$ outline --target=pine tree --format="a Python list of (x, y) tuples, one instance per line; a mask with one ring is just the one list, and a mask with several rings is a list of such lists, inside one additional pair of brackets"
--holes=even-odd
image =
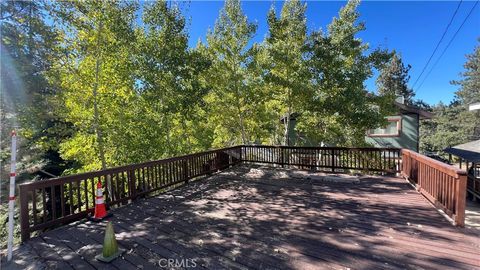
[(389, 95), (393, 97), (403, 96), (405, 100), (405, 103), (410, 104), (413, 102), (413, 98), (415, 94), (412, 89), (408, 88), (408, 83), (410, 76), (408, 73), (411, 67), (410, 65), (405, 66), (400, 56), (395, 52), (393, 52), (391, 59), (382, 70), (376, 81), (378, 94), (382, 96), (386, 96)]
[(460, 88), (456, 93), (456, 97), (462, 104), (466, 105), (477, 102), (480, 102), (480, 46), (478, 43), (475, 48), (473, 53), (466, 55), (467, 60), (464, 66), (465, 72), (461, 73), (462, 79), (458, 81), (452, 81), (451, 83), (460, 87)]
[(480, 45), (477, 43), (473, 53), (466, 55), (467, 60), (464, 66), (465, 71), (461, 75), (462, 79), (458, 81), (452, 81), (451, 83), (460, 87), (460, 88), (455, 94), (456, 98), (459, 102), (463, 112), (459, 115), (459, 120), (466, 124), (464, 132), (468, 136), (470, 140), (476, 139), (480, 139), (480, 110), (473, 111), (469, 111), (469, 105), (471, 104), (480, 102)]
[[(7, 186), (8, 177), (11, 139), (10, 132), (15, 128), (17, 132), (17, 184), (26, 181), (36, 180), (42, 176), (29, 173), (41, 169), (57, 175), (61, 174), (65, 168), (71, 164), (61, 159), (58, 152), (58, 142), (69, 135), (67, 122), (52, 112), (56, 104), (55, 94), (59, 91), (48, 82), (46, 75), (51, 66), (52, 62), (58, 55), (56, 48), (59, 42), (59, 37), (57, 32), (50, 28), (46, 21), (47, 7), (43, 1), (1, 1), (0, 6), (0, 53), (1, 74), (0, 87), (0, 176), (2, 189)], [(6, 234), (7, 208), (0, 207), (0, 249), (6, 245)], [(9, 192), (2, 192), (0, 199), (3, 206)], [(19, 236), (20, 230), (17, 222), (13, 233)]]
[[(36, 1), (2, 1), (1, 6), (1, 61), (1, 97), (2, 108), (1, 117), (3, 138), (9, 139), (9, 133), (14, 126), (19, 127), (20, 149), (20, 156), (29, 158), (24, 159), (26, 167), (34, 166), (42, 168), (56, 175), (61, 174), (67, 164), (60, 157), (58, 153), (58, 141), (69, 136), (68, 125), (61, 117), (52, 113), (56, 104), (55, 95), (59, 90), (51, 85), (46, 78), (46, 74), (59, 54), (57, 47), (60, 41), (59, 34), (46, 23), (47, 3)], [(1, 142), (2, 149), (9, 149)], [(7, 114), (11, 119), (6, 119)], [(25, 156), (21, 153), (29, 153)]]
[(421, 127), (420, 134), (421, 134), (420, 147), (422, 151), (434, 151), (439, 152), (448, 147), (467, 142), (480, 139), (480, 111), (469, 111), (469, 105), (476, 102), (480, 102), (480, 47), (477, 43), (473, 53), (466, 56), (467, 60), (464, 66), (465, 71), (461, 73), (462, 80), (452, 81), (451, 83), (460, 87), (456, 92), (454, 100), (450, 105), (439, 104), (433, 108), (434, 118), (425, 122)]

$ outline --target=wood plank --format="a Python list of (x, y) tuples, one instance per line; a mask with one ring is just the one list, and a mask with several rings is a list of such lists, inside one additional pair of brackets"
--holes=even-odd
[[(201, 180), (192, 180), (188, 185), (148, 199), (140, 199), (133, 203), (113, 210), (113, 222), (119, 244), (129, 251), (124, 256), (107, 265), (94, 260), (94, 256), (100, 252), (103, 241), (105, 223), (78, 222), (46, 233), (27, 242), (33, 247), (39, 246), (36, 266), (44, 263), (49, 267), (59, 267), (61, 262), (74, 269), (156, 269), (160, 258), (196, 258), (200, 263), (198, 269), (336, 269), (340, 268), (385, 269), (411, 268), (438, 269), (444, 268), (465, 269), (480, 268), (480, 249), (478, 241), (479, 234), (467, 229), (456, 228), (439, 215), (429, 202), (402, 179), (392, 177), (374, 176), (364, 177), (356, 184), (341, 182), (323, 182), (309, 177), (309, 173), (299, 173), (294, 170), (264, 169), (263, 177), (256, 179), (246, 177), (251, 168), (244, 166), (228, 170)], [(258, 158), (273, 161), (271, 148), (263, 148), (255, 154)], [(169, 168), (171, 163), (162, 164), (160, 168), (178, 169), (176, 179), (184, 180), (183, 171), (176, 167), (183, 164), (179, 161)], [(279, 170), (291, 175), (304, 175), (303, 178), (277, 179)], [(148, 174), (160, 175), (162, 179), (168, 175), (148, 169), (144, 184), (155, 178)], [(305, 158), (306, 153), (294, 153), (291, 159)], [(220, 154), (211, 166), (221, 165), (222, 158)], [(205, 163), (215, 156), (205, 155)], [(345, 159), (337, 159), (339, 165), (345, 163)], [(347, 159), (347, 152), (340, 152)], [(53, 254), (46, 254), (46, 247)], [(30, 253), (25, 247), (23, 254)]]
[[(159, 241), (169, 249), (175, 252), (180, 254), (185, 253), (189, 253), (192, 251), (185, 251), (185, 249), (195, 249), (202, 248), (202, 246), (188, 246), (190, 247), (184, 246), (182, 247), (183, 244), (177, 236), (176, 231), (168, 230), (164, 228), (153, 226), (156, 224), (160, 225), (160, 223), (153, 221), (148, 220), (148, 216), (144, 216), (139, 219), (137, 210), (135, 213), (131, 213), (123, 212), (122, 219), (130, 222), (133, 227), (135, 220), (141, 219), (140, 220), (149, 221), (147, 222), (142, 222), (142, 225), (156, 232), (158, 236), (151, 240), (155, 241)], [(251, 264), (241, 265), (237, 265), (238, 268), (253, 267), (260, 265), (264, 265), (264, 263), (258, 261)], [(220, 250), (216, 249), (212, 251), (218, 255), (213, 256), (224, 255), (225, 249)], [(124, 217), (131, 216), (138, 217), (134, 219), (128, 219)], [(236, 264), (235, 260), (228, 262), (229, 265)], [(174, 239), (174, 243), (173, 241), (168, 239), (169, 238)], [(167, 234), (167, 239), (164, 238)], [(209, 256), (213, 255), (211, 252)], [(224, 260), (220, 260), (223, 262)]]
[(41, 237), (36, 237), (29, 240), (28, 243), (31, 247), (33, 249), (40, 255), (45, 262), (47, 269), (67, 269), (65, 270), (71, 269), (73, 270), (74, 268), (63, 260), (61, 256), (52, 250), (50, 245), (43, 240)]
[[(262, 229), (260, 226), (259, 228), (255, 227), (253, 232), (261, 231), (259, 232), (264, 233), (267, 235), (272, 233), (268, 231), (262, 231)], [(175, 220), (179, 220), (181, 219), (176, 219), (173, 217), (166, 217), (167, 220), (171, 220), (178, 225), (178, 222)], [(317, 233), (328, 233), (328, 231), (322, 231), (324, 232), (318, 231), (312, 231), (308, 234), (311, 235)], [(352, 236), (352, 239), (356, 239), (364, 241), (365, 240), (360, 239), (362, 235), (357, 235), (356, 238)], [(388, 254), (394, 253), (395, 255), (395, 249), (390, 249)], [(313, 247), (311, 248), (317, 247), (318, 250), (318, 246), (319, 242), (315, 242)], [(244, 226), (252, 228), (249, 224), (242, 224), (239, 226)], [(216, 228), (205, 228), (205, 231), (209, 231)], [(228, 230), (228, 228), (221, 228), (221, 231), (226, 230)], [(252, 239), (252, 241), (259, 241), (259, 239)], [(196, 223), (196, 227), (200, 227), (198, 223)], [(373, 248), (375, 246), (373, 246), (369, 248)], [(345, 235), (342, 236), (345, 238)], [(154, 214), (156, 213), (152, 213), (150, 214)], [(320, 241), (323, 239), (319, 239)], [(180, 217), (182, 214), (181, 212)], [(278, 226), (281, 227), (281, 225)], [(351, 237), (351, 236), (352, 235), (348, 236)], [(157, 212), (159, 211), (154, 211)]]
[[(133, 249), (133, 245), (131, 245), (126, 241), (118, 241), (119, 247), (124, 249), (128, 252), (123, 253), (122, 257), (118, 258), (111, 262), (114, 266), (120, 269), (136, 269), (140, 268), (147, 269), (155, 269), (155, 265), (147, 259), (139, 254), (130, 252), (127, 251)], [(75, 228), (78, 234), (84, 235), (86, 239), (91, 239), (87, 241), (90, 241), (99, 244), (103, 245), (103, 241), (104, 235), (105, 230), (97, 227), (95, 223), (91, 222), (86, 222), (84, 223), (79, 223)], [(97, 254), (101, 252), (101, 249), (99, 249)], [(104, 227), (105, 224), (102, 223)]]
[(73, 250), (63, 242), (56, 238), (55, 231), (53, 233), (51, 232), (41, 235), (41, 237), (45, 242), (49, 244), (52, 249), (51, 253), (54, 251), (58, 253), (64, 262), (68, 263), (72, 268), (77, 269), (96, 269), (92, 265), (87, 262), (84, 257), (81, 256)]

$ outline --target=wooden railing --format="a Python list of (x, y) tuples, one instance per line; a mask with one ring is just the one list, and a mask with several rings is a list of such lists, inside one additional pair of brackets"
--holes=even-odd
[(466, 171), (458, 169), (452, 166), (403, 148), (402, 153), (402, 175), (407, 178), (410, 182), (416, 186), (417, 190), (423, 194), (428, 200), (438, 208), (444, 211), (447, 215), (451, 217), (457, 226), (464, 226), (465, 215), (466, 193), (467, 175)]
[(314, 169), (319, 171), (338, 172), (345, 172), (348, 170), (356, 170), (366, 172), (380, 172), (393, 173), (400, 172), (400, 153), (401, 149), (393, 148), (354, 148), (332, 147), (308, 147), (274, 146), (252, 145), (244, 145), (242, 148), (242, 160), (248, 162), (274, 164), (285, 166), (292, 166), (309, 169)]
[(53, 227), (86, 217), (90, 213), (94, 211), (94, 204), (96, 184), (99, 180), (104, 188), (105, 201), (108, 207), (125, 204), (138, 197), (176, 185), (182, 185), (190, 179), (208, 174), (223, 169), (241, 162), (241, 146), (232, 147), (189, 155), (125, 166), (118, 167), (100, 171), (80, 174), (41, 181), (32, 182), (19, 185), (21, 234), (22, 241), (27, 240), (32, 232)]
[(474, 163), (470, 169), (468, 170), (467, 181), (467, 191), (473, 196), (477, 199), (480, 199), (480, 164), (478, 163)]
[(98, 181), (102, 183), (107, 208), (129, 203), (141, 196), (163, 191), (167, 188), (187, 183), (190, 179), (216, 172), (242, 162), (267, 164), (329, 172), (346, 172), (359, 171), (364, 172), (399, 173), (402, 167), (402, 174), (417, 186), (422, 194), (452, 217), (458, 225), (463, 225), (465, 206), (466, 173), (450, 166), (410, 151), (391, 148), (352, 148), (330, 147), (304, 147), (244, 145), (166, 159), (118, 167), (105, 170), (27, 183), (20, 185), (20, 217), (22, 242), (27, 240), (32, 232), (46, 229), (84, 218), (94, 210), (95, 188)]

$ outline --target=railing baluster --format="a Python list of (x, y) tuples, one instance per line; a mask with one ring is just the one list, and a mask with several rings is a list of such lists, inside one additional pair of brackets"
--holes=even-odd
[[(22, 223), (22, 236), (31, 232), (30, 224), (34, 225), (35, 230), (42, 229), (71, 220), (75, 218), (81, 218), (91, 211), (94, 205), (96, 181), (101, 181), (105, 190), (106, 201), (113, 205), (129, 200), (135, 200), (140, 191), (142, 195), (159, 190), (175, 183), (187, 182), (193, 178), (211, 173), (244, 161), (249, 162), (273, 164), (298, 168), (313, 169), (335, 172), (351, 172), (351, 170), (367, 170), (390, 173), (399, 171), (401, 166), (401, 172), (420, 187), (427, 193), (448, 211), (459, 225), (461, 225), (463, 207), (460, 188), (463, 184), (460, 179), (463, 172), (446, 169), (440, 165), (418, 158), (418, 154), (406, 151), (401, 154), (399, 149), (354, 148), (334, 147), (257, 146), (256, 146), (252, 145), (242, 146), (222, 149), (162, 160), (130, 165), (89, 173), (24, 184), (30, 193), (23, 195), (27, 204), (32, 203), (33, 215), (23, 216), (27, 223)], [(36, 189), (40, 192), (42, 206), (43, 218), (38, 218), (37, 213), (40, 208), (36, 201), (37, 194)], [(66, 204), (70, 200), (70, 213)], [(107, 179), (111, 179), (109, 188)], [(50, 201), (46, 202), (47, 194)], [(66, 195), (65, 188), (69, 188)], [(21, 209), (25, 208), (24, 204)]]
[(32, 189), (32, 207), (33, 219), (33, 223), (35, 226), (38, 222), (37, 221), (37, 208), (36, 203), (37, 205), (36, 194), (36, 188)]
[(52, 220), (55, 220), (56, 218), (56, 194), (55, 186), (50, 186), (51, 194), (51, 199), (52, 215)]
[(60, 187), (60, 195), (61, 201), (60, 199), (61, 207), (61, 215), (62, 217), (65, 216), (65, 208), (64, 195), (65, 197), (64, 190), (64, 185), (63, 183)]
[(46, 189), (44, 186), (42, 189), (42, 199), (43, 215), (43, 223), (46, 223), (47, 221), (47, 210), (46, 193)]
[[(74, 213), (74, 209), (73, 194), (73, 186), (71, 182), (69, 183), (68, 184), (69, 188), (69, 192), (70, 208), (70, 213), (68, 214), (72, 214)], [(62, 200), (63, 202), (64, 198), (62, 195)]]
[(96, 192), (95, 191), (96, 185), (94, 177), (92, 177), (91, 180), (91, 188), (92, 196), (91, 194), (92, 202), (92, 208), (96, 207), (95, 206), (95, 196)]
[(161, 187), (160, 180), (161, 179), (160, 176), (160, 166), (162, 165), (158, 164), (155, 166), (156, 170), (156, 176), (155, 180), (156, 184), (156, 188), (157, 188)]
[(333, 147), (331, 150), (331, 168), (332, 172), (335, 172), (335, 155)]
[(457, 226), (464, 226), (465, 210), (466, 184), (466, 179), (467, 175), (465, 171), (457, 169), (451, 166), (413, 152), (409, 150), (402, 150), (402, 174), (419, 187), (421, 193), (433, 204), (442, 210), (453, 219)]
[(82, 180), (82, 181), (84, 185), (84, 189), (85, 201), (85, 210), (88, 211), (89, 209), (88, 193), (87, 189), (88, 191), (88, 179), (86, 179)]
[(80, 184), (80, 180), (77, 180), (76, 182), (77, 198), (77, 206), (78, 212), (81, 212), (82, 211), (81, 207), (82, 203), (81, 194), (80, 189), (81, 191)]
[[(22, 243), (30, 238), (30, 225), (28, 205), (28, 196), (29, 186), (25, 185), (20, 185), (19, 188), (20, 210), (20, 219), (21, 237)], [(45, 213), (45, 202), (43, 207), (44, 217), (44, 222), (46, 222)]]
[(128, 196), (126, 192), (125, 186), (126, 182), (128, 187), (128, 179), (125, 175), (126, 171), (122, 171), (121, 175), (122, 179), (121, 184), (121, 197), (122, 199), (126, 199)]

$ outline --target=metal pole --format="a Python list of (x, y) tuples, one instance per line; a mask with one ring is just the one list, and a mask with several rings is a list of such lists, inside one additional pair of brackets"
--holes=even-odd
[(12, 141), (11, 150), (11, 166), (10, 175), (9, 198), (9, 207), (8, 230), (7, 254), (7, 261), (10, 261), (12, 258), (13, 239), (14, 223), (14, 214), (15, 192), (15, 188), (16, 166), (16, 133), (14, 129), (11, 134)]

